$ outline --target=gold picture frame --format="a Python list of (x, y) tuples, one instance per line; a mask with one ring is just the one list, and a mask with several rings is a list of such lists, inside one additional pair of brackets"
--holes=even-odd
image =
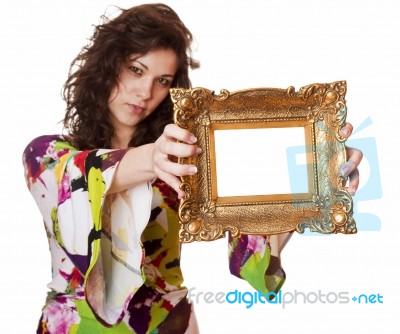
[[(327, 234), (338, 233), (350, 234), (358, 232), (353, 217), (353, 205), (352, 198), (345, 187), (347, 179), (339, 175), (339, 168), (346, 160), (345, 138), (341, 136), (340, 130), (345, 124), (347, 113), (345, 97), (346, 91), (346, 81), (338, 81), (331, 83), (316, 83), (301, 88), (297, 92), (293, 86), (286, 89), (270, 88), (249, 89), (233, 92), (224, 89), (218, 94), (205, 88), (182, 89), (178, 88), (171, 89), (171, 97), (174, 107), (174, 123), (192, 132), (198, 139), (197, 144), (202, 150), (201, 155), (179, 159), (181, 163), (197, 165), (198, 171), (195, 175), (181, 177), (181, 188), (186, 192), (186, 196), (180, 200), (179, 210), (180, 228), (179, 237), (182, 244), (194, 241), (212, 241), (225, 236), (225, 232), (229, 231), (234, 236), (241, 234), (276, 234), (291, 231), (304, 232), (306, 227), (311, 231)], [(308, 191), (301, 193), (268, 194), (218, 197), (216, 174), (215, 131), (229, 129), (285, 128), (288, 127), (304, 127), (308, 182)]]

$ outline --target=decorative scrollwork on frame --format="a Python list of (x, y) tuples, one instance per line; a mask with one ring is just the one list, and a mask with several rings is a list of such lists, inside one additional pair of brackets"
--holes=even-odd
[[(344, 81), (323, 84), (319, 83), (301, 87), (297, 93), (293, 86), (286, 89), (268, 88), (251, 89), (233, 92), (224, 89), (218, 94), (204, 88), (185, 89), (175, 88), (170, 90), (174, 109), (174, 120), (177, 125), (192, 132), (198, 139), (196, 144), (202, 149), (202, 154), (178, 159), (182, 163), (195, 164), (198, 168), (198, 174), (181, 176), (181, 188), (187, 194), (180, 201), (178, 214), (180, 222), (179, 240), (184, 243), (196, 241), (211, 241), (224, 237), (226, 232), (230, 232), (233, 237), (242, 234), (276, 234), (291, 231), (303, 232), (307, 227), (310, 231), (326, 234), (341, 233), (348, 234), (357, 233), (357, 228), (353, 216), (353, 205), (352, 198), (345, 187), (346, 179), (339, 175), (339, 168), (346, 160), (345, 140), (339, 132), (345, 123), (347, 115), (345, 96), (347, 87)], [(274, 128), (288, 128), (290, 127), (303, 127), (306, 153), (307, 182), (308, 188), (301, 193), (269, 194), (266, 188), (266, 194), (252, 195), (219, 196), (216, 169), (217, 154), (221, 154), (221, 150), (215, 150), (216, 131), (243, 129)]]
[(186, 198), (182, 200), (179, 210), (179, 215), (181, 223), (184, 224), (182, 229), (180, 230), (179, 237), (181, 242), (206, 241), (214, 240), (223, 236), (224, 231), (221, 225), (215, 222), (203, 222), (209, 218), (213, 218), (217, 203), (210, 201), (198, 204), (191, 200)]
[(195, 124), (199, 124), (205, 126), (211, 125), (210, 124), (210, 119), (207, 108), (199, 113), (195, 119)]
[[(334, 128), (336, 137), (340, 141), (344, 141), (345, 139), (340, 133), (340, 129), (344, 126), (347, 114), (345, 96), (347, 88), (345, 81), (339, 81), (328, 84), (314, 84), (303, 87), (299, 90), (298, 94), (303, 100), (312, 99), (313, 103), (308, 109), (307, 117), (310, 122), (315, 122), (324, 120), (329, 122), (330, 127)], [(287, 93), (292, 96), (295, 94), (293, 87), (289, 87)]]
[(337, 232), (348, 234), (352, 234), (357, 232), (357, 228), (355, 222), (353, 218), (353, 204), (351, 196), (346, 190), (339, 190), (335, 192), (335, 202), (332, 206), (330, 210), (331, 216), (332, 214), (332, 219), (336, 227), (334, 233), (339, 233)]
[[(170, 90), (171, 99), (174, 104), (174, 122), (181, 127), (185, 127), (187, 123), (190, 118), (199, 117), (199, 113), (201, 114), (200, 118), (206, 118), (206, 114), (207, 106), (212, 102), (213, 96), (212, 91), (202, 88), (195, 88), (189, 91), (184, 89), (178, 88), (174, 88)], [(199, 123), (203, 123), (201, 119)]]
[(357, 232), (356, 224), (352, 216), (353, 212), (352, 205), (352, 201), (351, 197), (347, 191), (337, 191), (333, 200), (326, 197), (315, 195), (313, 197), (313, 201), (315, 205), (314, 210), (320, 211), (322, 214), (322, 219), (310, 219), (299, 223), (296, 229), (298, 232), (303, 233), (306, 227), (310, 229), (310, 231), (325, 234), (339, 233), (352, 234)]
[(220, 94), (216, 95), (213, 93), (213, 98), (218, 101), (223, 101), (227, 99), (230, 95), (230, 92), (229, 91), (225, 89), (221, 89), (220, 92)]

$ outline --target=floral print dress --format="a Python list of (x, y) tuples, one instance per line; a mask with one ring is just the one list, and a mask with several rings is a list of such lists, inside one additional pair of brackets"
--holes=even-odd
[[(192, 305), (187, 298), (187, 288), (182, 286), (183, 280), (180, 264), (180, 245), (178, 239), (179, 225), (177, 211), (179, 203), (175, 192), (161, 180), (142, 184), (123, 192), (108, 195), (115, 171), (127, 150), (100, 149), (79, 151), (72, 146), (63, 135), (50, 135), (36, 138), (25, 149), (23, 157), (27, 185), (42, 214), (52, 259), (52, 281), (48, 284), (49, 292), (36, 333), (72, 333), (76, 334), (105, 333), (176, 333), (198, 333), (198, 328)], [(279, 268), (271, 268), (268, 236), (244, 236), (229, 239), (229, 256), (231, 273), (246, 280), (254, 287), (264, 293), (279, 290), (284, 280), (284, 272)]]

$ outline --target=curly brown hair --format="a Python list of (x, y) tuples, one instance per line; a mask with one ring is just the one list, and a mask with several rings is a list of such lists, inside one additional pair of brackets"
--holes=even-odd
[[(119, 16), (111, 20), (103, 16), (103, 23), (96, 26), (93, 34), (88, 43), (71, 63), (68, 79), (63, 87), (63, 97), (67, 104), (65, 117), (63, 123), (73, 145), (79, 149), (111, 148), (111, 140), (114, 130), (109, 118), (108, 100), (112, 90), (116, 85), (121, 68), (132, 54), (138, 54), (143, 55), (154, 49), (161, 48), (170, 48), (177, 54), (179, 65), (171, 87), (189, 88), (191, 84), (189, 77), (189, 67), (193, 69), (199, 67), (199, 63), (191, 57), (191, 44), (194, 38), (174, 10), (164, 4), (144, 4), (126, 10), (122, 9)], [(169, 94), (155, 111), (142, 121), (137, 128), (129, 144), (132, 147), (154, 142), (161, 134), (165, 125), (173, 121), (173, 108)]]

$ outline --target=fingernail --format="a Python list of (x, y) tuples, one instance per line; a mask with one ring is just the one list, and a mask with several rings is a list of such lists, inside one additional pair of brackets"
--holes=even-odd
[(193, 166), (192, 166), (188, 168), (189, 173), (194, 173), (192, 174), (197, 173), (197, 167)]
[(343, 177), (345, 177), (349, 175), (351, 170), (351, 167), (354, 163), (352, 161), (348, 161), (346, 162), (341, 166), (339, 171)]
[(200, 154), (202, 151), (203, 150), (199, 147), (197, 147), (196, 150), (196, 154)]
[(193, 135), (191, 135), (189, 140), (190, 140), (191, 143), (193, 143), (197, 142), (197, 138)]
[(347, 167), (343, 167), (343, 165), (340, 169), (340, 172), (343, 177), (346, 177), (347, 176), (349, 172), (349, 168)]
[(341, 131), (342, 136), (347, 137), (349, 132), (347, 128), (343, 128)]

